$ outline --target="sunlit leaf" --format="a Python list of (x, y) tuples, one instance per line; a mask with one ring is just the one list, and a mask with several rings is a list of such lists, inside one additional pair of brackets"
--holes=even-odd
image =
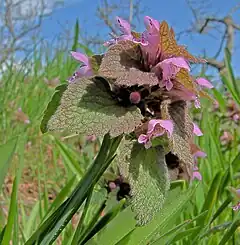
[(63, 94), (60, 103), (58, 102), (59, 97), (53, 97), (52, 101), (50, 102), (42, 122), (42, 132), (51, 131), (60, 131), (65, 130), (76, 133), (88, 135), (104, 136), (108, 131), (113, 137), (125, 133), (131, 133), (141, 122), (142, 117), (139, 109), (134, 106), (126, 108), (117, 104), (117, 101), (114, 100), (108, 92), (104, 84), (98, 79), (89, 79), (83, 78), (73, 83), (68, 85), (67, 89)]
[(131, 203), (133, 210), (136, 214), (136, 218), (139, 225), (147, 224), (156, 214), (162, 207), (168, 190), (170, 188), (170, 184), (168, 172), (165, 160), (164, 150), (160, 146), (146, 150), (142, 145), (128, 141), (123, 141), (118, 158), (118, 162), (121, 174), (128, 180), (131, 188)]

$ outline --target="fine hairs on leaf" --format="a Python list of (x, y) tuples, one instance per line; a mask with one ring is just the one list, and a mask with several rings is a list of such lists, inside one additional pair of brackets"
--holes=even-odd
[(190, 146), (189, 141), (193, 135), (193, 124), (188, 114), (187, 105), (185, 101), (177, 101), (173, 103), (169, 100), (167, 100), (162, 103), (161, 108), (162, 113), (164, 119), (169, 119), (173, 121), (174, 125), (174, 130), (172, 135), (170, 138), (170, 143), (169, 147), (170, 147), (172, 153), (178, 157), (180, 161), (180, 166), (184, 173), (184, 178), (190, 179), (192, 175), (193, 163), (193, 159), (192, 155), (190, 151)]
[[(68, 85), (67, 90), (62, 95), (60, 103), (59, 101), (59, 97), (54, 96), (45, 113), (45, 117), (43, 119), (41, 128), (43, 132), (50, 131), (60, 131), (64, 130), (81, 134), (90, 135), (103, 136), (110, 131), (110, 136), (117, 136), (123, 133), (131, 133), (141, 122), (142, 116), (140, 111), (135, 105), (127, 108), (121, 106), (112, 98), (108, 88), (106, 87), (106, 83), (102, 82), (103, 79), (95, 78), (83, 78), (78, 80), (74, 83)], [(56, 98), (58, 103), (54, 102)]]
[(117, 158), (121, 174), (128, 180), (131, 187), (131, 203), (133, 211), (136, 213), (136, 217), (138, 225), (144, 225), (149, 222), (162, 207), (163, 203), (164, 203), (166, 194), (170, 187), (170, 182), (169, 178), (168, 171), (165, 161), (165, 157), (163, 147), (159, 146), (153, 148), (147, 149), (135, 142), (124, 140), (120, 146), (120, 151)]
[(103, 59), (99, 69), (99, 74), (109, 79), (114, 79), (117, 81), (113, 82), (117, 85), (128, 86), (140, 85), (139, 86), (143, 85), (147, 85), (152, 86), (156, 85), (160, 82), (157, 77), (154, 73), (148, 72), (144, 72), (140, 70), (141, 66), (141, 52), (139, 46), (129, 41), (121, 41), (117, 44), (109, 48)]

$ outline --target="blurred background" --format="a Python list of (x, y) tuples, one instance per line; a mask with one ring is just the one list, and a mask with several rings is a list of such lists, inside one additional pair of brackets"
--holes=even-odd
[[(70, 50), (76, 50), (88, 54), (105, 52), (103, 43), (110, 38), (109, 33), (118, 34), (118, 30), (115, 25), (115, 16), (119, 16), (129, 21), (136, 31), (144, 31), (143, 16), (148, 15), (160, 21), (165, 20), (173, 27), (179, 44), (185, 45), (193, 55), (203, 57), (209, 62), (204, 65), (193, 65), (193, 74), (207, 77), (216, 86), (211, 92), (217, 103), (202, 100), (202, 109), (198, 110), (192, 109), (192, 116), (205, 134), (196, 142), (207, 154), (207, 158), (201, 159), (199, 166), (202, 177), (193, 199), (191, 208), (184, 213), (182, 220), (198, 215), (202, 210), (208, 210), (212, 215), (228, 200), (225, 206), (214, 220), (213, 225), (222, 225), (219, 230), (214, 230), (205, 236), (200, 244), (219, 244), (224, 232), (231, 226), (236, 214), (232, 212), (231, 205), (236, 205), (238, 199), (229, 199), (229, 186), (239, 189), (240, 142), (240, 0), (170, 0), (166, 1), (156, 0), (53, 0), (0, 0), (0, 171), (0, 239), (4, 227), (8, 227), (9, 237), (4, 239), (15, 244), (23, 244), (31, 235), (50, 208), (55, 198), (59, 197), (57, 206), (68, 195), (94, 158), (99, 149), (99, 140), (94, 137), (64, 137), (60, 134), (42, 136), (39, 127), (43, 113), (54, 91), (55, 87), (62, 83), (74, 72), (78, 65), (70, 56)], [(79, 216), (76, 215), (58, 240), (58, 244), (66, 244), (74, 232)], [(230, 244), (240, 244), (237, 227)], [(225, 48), (230, 51), (230, 57), (226, 58)]]

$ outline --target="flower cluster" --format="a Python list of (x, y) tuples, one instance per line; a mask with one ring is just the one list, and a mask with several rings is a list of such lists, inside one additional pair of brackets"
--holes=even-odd
[[(170, 100), (170, 103), (181, 101), (187, 102), (193, 101), (196, 108), (200, 108), (200, 97), (211, 97), (203, 90), (213, 88), (213, 86), (206, 78), (198, 77), (197, 78), (190, 75), (191, 67), (191, 63), (205, 63), (206, 60), (195, 57), (188, 52), (185, 46), (178, 45), (176, 41), (174, 32), (165, 21), (160, 22), (146, 15), (143, 21), (147, 29), (140, 33), (133, 31), (130, 24), (126, 20), (116, 17), (116, 23), (121, 34), (104, 43), (104, 46), (108, 47), (108, 51), (104, 54), (98, 72), (93, 67), (93, 59), (81, 53), (75, 52), (71, 52), (72, 57), (82, 64), (68, 80), (69, 83), (74, 83), (78, 78), (89, 77), (96, 75), (104, 77), (112, 82), (112, 87), (111, 95), (120, 103), (125, 106), (132, 105), (136, 105), (141, 111), (144, 118), (143, 123), (147, 125), (137, 137), (139, 143), (144, 145), (147, 149), (151, 147), (153, 139), (166, 135), (168, 139), (174, 141), (174, 132), (182, 129), (178, 129), (171, 115), (165, 117), (161, 106), (163, 101)], [(202, 179), (198, 170), (196, 157), (205, 157), (206, 154), (199, 149), (191, 152), (195, 163), (192, 170), (193, 173), (192, 178)], [(196, 124), (190, 122), (191, 133), (200, 136), (203, 134)], [(185, 140), (182, 142), (193, 142), (192, 136), (181, 136)], [(184, 113), (181, 117), (185, 118)]]

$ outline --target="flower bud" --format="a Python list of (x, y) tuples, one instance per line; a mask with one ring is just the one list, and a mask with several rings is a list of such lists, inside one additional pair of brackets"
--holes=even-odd
[(132, 92), (130, 95), (129, 99), (132, 104), (138, 104), (141, 100), (141, 96), (139, 92)]

